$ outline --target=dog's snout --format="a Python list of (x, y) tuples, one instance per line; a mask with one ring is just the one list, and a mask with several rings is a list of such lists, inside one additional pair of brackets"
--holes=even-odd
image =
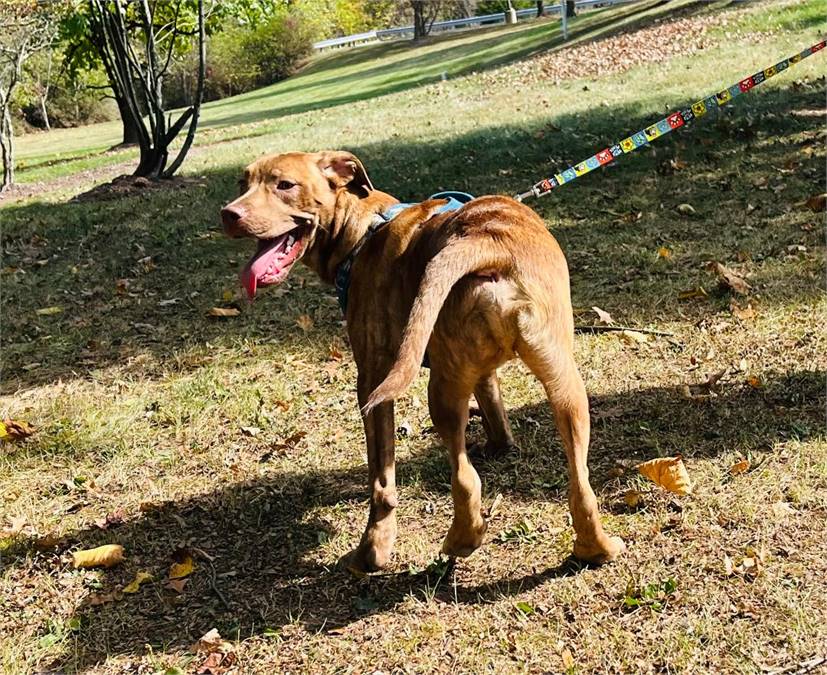
[(228, 205), (221, 210), (221, 219), (224, 226), (227, 230), (231, 232), (238, 226), (239, 222), (246, 214), (246, 210), (241, 205)]

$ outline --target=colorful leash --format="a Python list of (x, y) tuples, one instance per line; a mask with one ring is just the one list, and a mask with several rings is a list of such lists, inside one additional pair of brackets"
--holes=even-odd
[(611, 162), (621, 155), (630, 153), (641, 147), (649, 145), (649, 142), (685, 125), (692, 120), (703, 116), (710, 110), (719, 107), (811, 55), (823, 49), (827, 43), (822, 41), (795, 55), (742, 80), (726, 89), (700, 100), (683, 110), (674, 112), (657, 122), (611, 146), (551, 177), (538, 182), (529, 190), (515, 196), (515, 200), (522, 201), (528, 198), (544, 196), (559, 186), (569, 183), (593, 170)]

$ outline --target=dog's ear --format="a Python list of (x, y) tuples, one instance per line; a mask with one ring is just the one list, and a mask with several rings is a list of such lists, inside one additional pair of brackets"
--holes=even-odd
[(345, 151), (330, 151), (321, 153), (321, 157), (319, 161), (319, 166), (323, 173), (334, 186), (360, 189), (367, 193), (371, 192), (374, 188), (361, 161), (352, 153)]

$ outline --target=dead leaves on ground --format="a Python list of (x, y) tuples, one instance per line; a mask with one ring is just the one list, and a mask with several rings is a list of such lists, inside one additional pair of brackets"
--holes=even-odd
[(236, 662), (236, 657), (234, 651), (234, 645), (230, 642), (223, 639), (217, 629), (213, 628), (201, 637), (197, 642), (190, 646), (189, 651), (198, 656), (207, 654), (205, 658), (194, 672), (198, 675), (221, 675), (231, 668)]
[(716, 273), (720, 285), (740, 295), (747, 295), (752, 288), (744, 279), (722, 264), (716, 261), (713, 261), (708, 264), (708, 269)]
[(134, 580), (121, 589), (121, 592), (125, 594), (136, 594), (139, 590), (142, 584), (149, 582), (154, 580), (154, 576), (147, 571), (143, 570), (137, 572)]
[(178, 549), (173, 555), (174, 561), (169, 570), (169, 580), (175, 580), (182, 579), (189, 576), (195, 570), (195, 565), (191, 553), (186, 549)]
[(124, 549), (121, 545), (115, 544), (108, 544), (91, 549), (76, 551), (72, 553), (73, 564), (75, 568), (112, 567), (122, 562), (124, 558)]
[(637, 466), (642, 475), (664, 488), (679, 495), (689, 495), (692, 491), (692, 485), (681, 455), (674, 457), (652, 459)]
[(25, 421), (8, 419), (4, 419), (0, 424), (0, 440), (7, 441), (15, 441), (24, 439), (30, 436), (34, 433), (34, 429)]
[(234, 307), (225, 308), (219, 307), (212, 307), (207, 313), (209, 317), (222, 318), (229, 318), (238, 316), (241, 314), (240, 310)]

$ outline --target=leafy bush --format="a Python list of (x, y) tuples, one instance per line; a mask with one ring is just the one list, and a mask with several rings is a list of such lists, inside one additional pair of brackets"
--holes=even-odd
[[(205, 100), (214, 100), (241, 93), (276, 82), (290, 75), (301, 61), (310, 54), (315, 36), (312, 24), (298, 13), (281, 11), (275, 14), (254, 27), (237, 25), (228, 27), (210, 37), (207, 52), (207, 70), (205, 88)], [(165, 82), (167, 102), (172, 106), (189, 105), (195, 87), (197, 55), (189, 53), (180, 60)]]

